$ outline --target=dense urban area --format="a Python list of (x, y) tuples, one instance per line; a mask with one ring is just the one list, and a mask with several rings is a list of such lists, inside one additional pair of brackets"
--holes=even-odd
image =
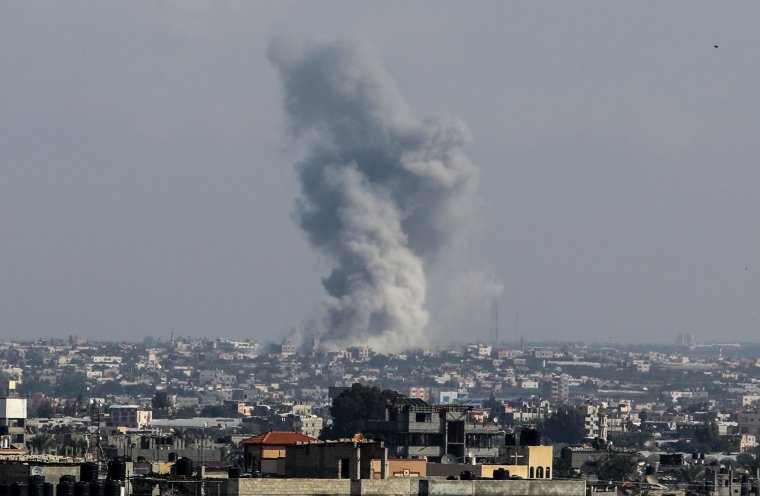
[[(361, 346), (326, 352), (318, 349), (317, 342), (266, 344), (245, 340), (184, 338), (173, 335), (165, 340), (146, 339), (140, 344), (95, 342), (75, 337), (0, 344), (1, 384), (0, 455), (7, 461), (65, 464), (129, 462), (129, 479), (156, 488), (185, 462), (187, 473), (269, 479), (303, 477), (309, 463), (307, 445), (344, 463), (315, 469), (310, 476), (360, 479), (432, 476), (479, 479), (584, 480), (589, 491), (645, 490), (719, 495), (721, 487), (747, 494), (757, 493), (760, 378), (760, 344), (697, 344), (692, 335), (679, 335), (672, 346), (558, 343), (460, 344), (388, 355)], [(356, 463), (327, 451), (350, 447), (356, 451)]]

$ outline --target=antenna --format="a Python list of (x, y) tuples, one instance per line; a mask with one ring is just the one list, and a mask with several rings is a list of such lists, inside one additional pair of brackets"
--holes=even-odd
[(498, 313), (498, 299), (493, 299), (491, 303), (490, 316), (490, 321), (489, 338), (491, 346), (496, 347), (499, 342)]

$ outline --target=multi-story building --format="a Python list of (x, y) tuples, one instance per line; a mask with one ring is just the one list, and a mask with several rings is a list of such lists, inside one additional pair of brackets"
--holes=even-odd
[(391, 458), (420, 458), (425, 457), (430, 461), (440, 461), (443, 456), (450, 455), (448, 459), (452, 460), (485, 462), (497, 460), (499, 455), (499, 448), (503, 443), (503, 433), (496, 424), (473, 422), (470, 416), (472, 407), (461, 405), (431, 405), (419, 399), (402, 398), (387, 406), (384, 420), (369, 421), (365, 434), (367, 438), (380, 440), (384, 442)]
[(108, 410), (109, 414), (106, 424), (109, 427), (124, 427), (132, 429), (143, 429), (149, 426), (152, 419), (152, 411), (144, 408), (138, 405), (123, 405), (115, 404), (110, 406)]
[(607, 440), (608, 438), (607, 417), (604, 411), (604, 407), (590, 402), (583, 406), (585, 437), (589, 439), (596, 439)]
[(752, 407), (742, 407), (737, 414), (737, 421), (740, 434), (751, 434), (756, 436), (760, 435), (760, 409)]
[(12, 380), (0, 381), (0, 451), (26, 451), (25, 441), (27, 409), (27, 400), (24, 398), (17, 398), (15, 388), (16, 382)]

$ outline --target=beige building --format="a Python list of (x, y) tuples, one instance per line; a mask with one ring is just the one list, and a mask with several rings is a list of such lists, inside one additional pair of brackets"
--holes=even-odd
[(509, 475), (517, 475), (525, 479), (552, 479), (553, 473), (553, 446), (503, 446), (501, 456), (504, 465), (496, 468), (504, 468), (509, 471)]
[(247, 439), (242, 442), (244, 446), (244, 469), (248, 471), (274, 475), (284, 476), (286, 472), (285, 464), (286, 460), (286, 447), (308, 442), (315, 441), (312, 437), (296, 432), (288, 431), (271, 431)]
[(760, 410), (752, 407), (742, 407), (737, 414), (737, 420), (740, 434), (751, 434), (756, 436), (760, 435)]
[(106, 424), (109, 427), (125, 427), (131, 429), (142, 429), (147, 428), (152, 420), (152, 411), (144, 408), (138, 405), (123, 405), (116, 404), (109, 406), (108, 410), (109, 414)]

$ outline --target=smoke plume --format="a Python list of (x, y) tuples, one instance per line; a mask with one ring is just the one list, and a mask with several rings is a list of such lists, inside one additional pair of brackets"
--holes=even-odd
[(292, 129), (309, 143), (307, 156), (296, 165), (302, 192), (296, 206), (297, 221), (314, 247), (322, 251), (335, 264), (331, 273), (322, 282), (327, 293), (320, 318), (323, 344), (333, 347), (366, 344), (379, 351), (395, 351), (420, 345), (430, 317), (426, 309), (426, 269), (467, 224), (478, 171), (461, 152), (470, 135), (459, 119), (416, 116), (399, 93), (394, 81), (366, 47), (344, 41), (294, 46), (281, 43), (270, 44), (269, 57), (279, 74), (284, 90), (284, 106)]

